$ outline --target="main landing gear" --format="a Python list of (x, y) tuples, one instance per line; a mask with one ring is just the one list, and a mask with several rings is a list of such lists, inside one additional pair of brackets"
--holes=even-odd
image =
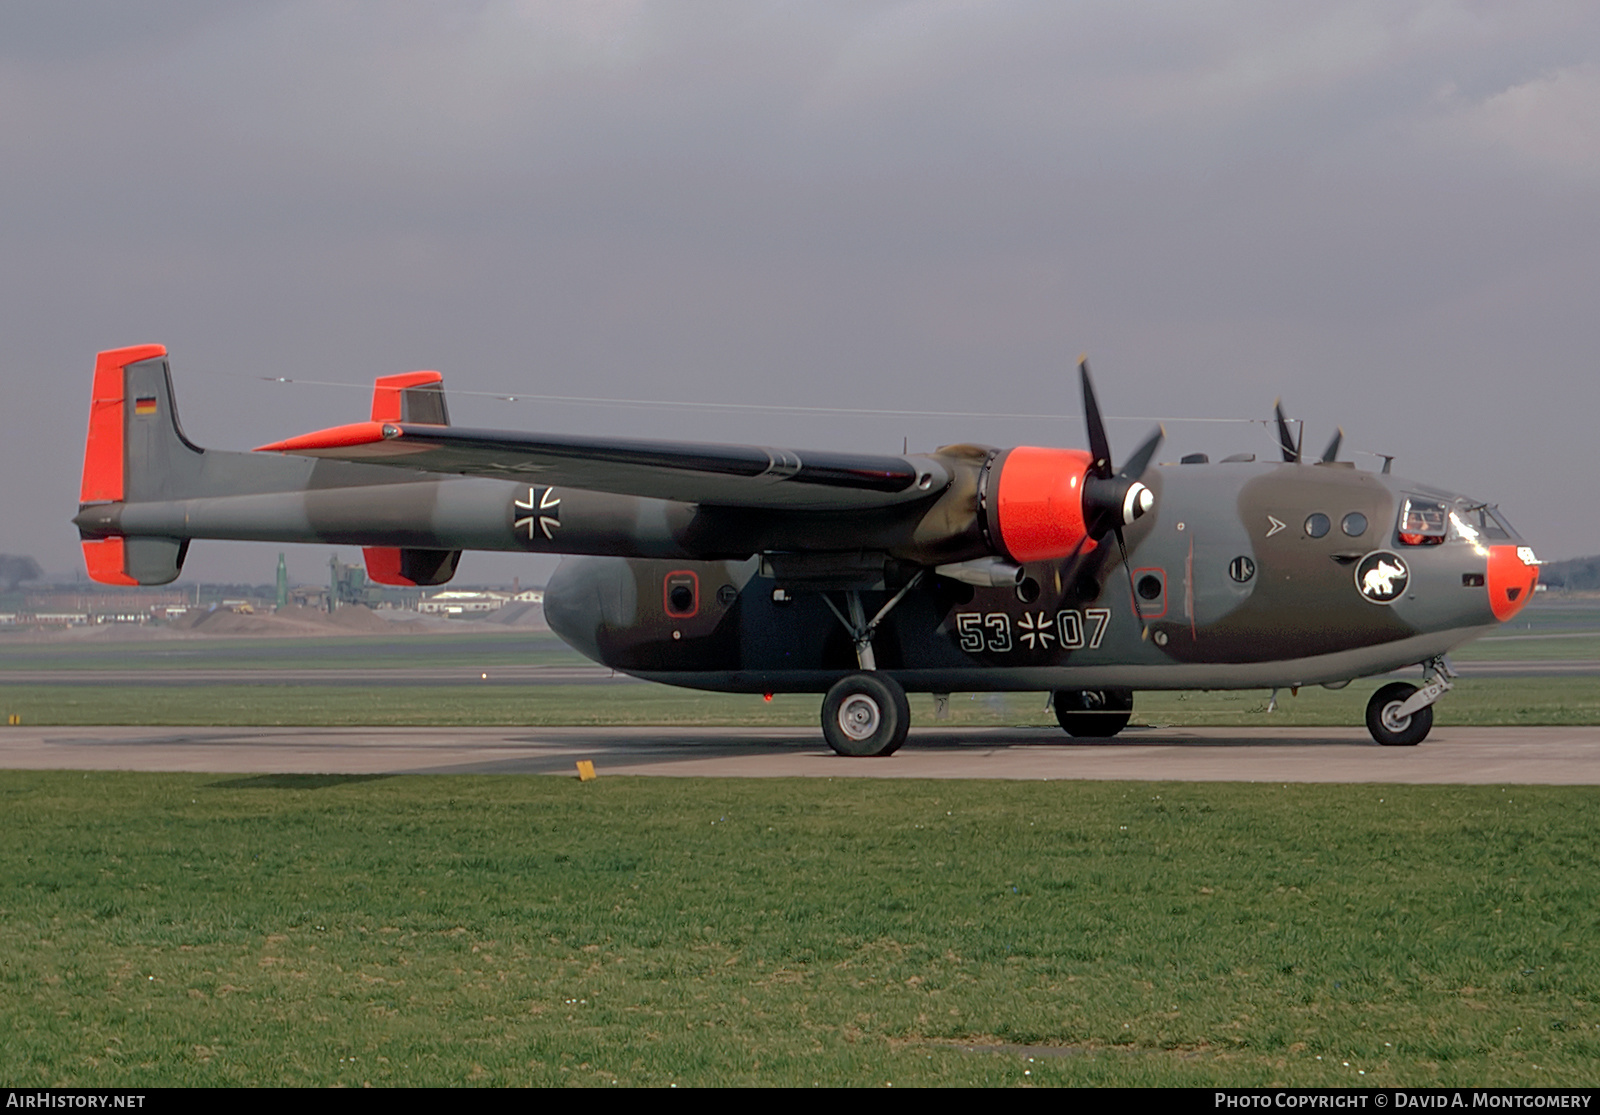
[(1366, 724), (1375, 742), (1385, 746), (1415, 746), (1429, 735), (1433, 720), (1432, 705), (1452, 688), (1453, 672), (1443, 657), (1436, 657), (1425, 664), (1430, 676), (1421, 688), (1401, 682), (1392, 683), (1379, 688), (1369, 701), (1366, 712)]
[(850, 633), (862, 673), (847, 676), (835, 684), (824, 698), (821, 715), (822, 729), (829, 746), (842, 757), (890, 756), (905, 742), (910, 722), (909, 702), (903, 687), (890, 676), (878, 672), (871, 639), (878, 625), (922, 578), (921, 570), (883, 605), (871, 621), (867, 620), (858, 590), (846, 592), (847, 617), (824, 595), (823, 600)]
[(1052, 703), (1058, 723), (1070, 735), (1076, 738), (1110, 738), (1119, 733), (1130, 721), (1133, 708), (1133, 695), (1130, 690), (1077, 690), (1057, 691), (1052, 696)]
[(842, 757), (890, 756), (905, 742), (910, 722), (909, 702), (903, 688), (887, 675), (861, 673), (841, 679), (827, 693), (822, 706), (822, 729), (829, 746)]

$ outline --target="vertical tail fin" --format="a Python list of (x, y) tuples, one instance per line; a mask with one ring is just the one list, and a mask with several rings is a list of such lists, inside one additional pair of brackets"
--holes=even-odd
[[(437, 371), (417, 371), (376, 378), (371, 409), (371, 421), (446, 426), (450, 425), (442, 383), (443, 376)], [(363, 551), (368, 577), (377, 583), (398, 586), (431, 586), (447, 583), (454, 575), (462, 552), (398, 547), (365, 547)]]
[[(172, 498), (198, 471), (202, 452), (183, 436), (177, 418), (165, 348), (157, 344), (102, 351), (96, 361), (79, 505)], [(161, 584), (177, 578), (187, 547), (187, 539), (115, 536), (83, 539), (86, 566), (92, 579), (111, 584)]]
[(442, 384), (442, 375), (436, 371), (417, 371), (381, 377), (375, 380), (371, 414), (371, 421), (450, 426)]
[[(311, 508), (312, 495), (330, 495), (312, 477), (330, 463), (272, 455), (201, 450), (184, 436), (177, 416), (166, 349), (158, 344), (104, 351), (97, 357), (77, 522), (89, 575), (98, 582), (128, 585), (166, 584), (179, 576), (191, 536), (305, 541), (327, 537)], [(429, 370), (379, 378), (374, 388), (373, 421), (449, 425), (440, 374)], [(461, 551), (404, 547), (368, 547), (367, 556), (372, 579), (391, 584), (426, 585), (447, 582), (455, 572)], [(360, 472), (337, 464), (336, 473), (347, 481)], [(205, 512), (207, 528), (196, 528), (192, 515)]]

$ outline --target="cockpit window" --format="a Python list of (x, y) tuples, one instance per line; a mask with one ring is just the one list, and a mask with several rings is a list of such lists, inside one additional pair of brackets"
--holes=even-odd
[(1514, 532), (1509, 525), (1499, 514), (1497, 510), (1487, 507), (1476, 507), (1462, 515), (1471, 525), (1475, 526), (1484, 537), (1500, 541), (1507, 541), (1516, 536)]
[(1447, 535), (1448, 523), (1445, 507), (1441, 502), (1418, 499), (1407, 499), (1402, 508), (1398, 530), (1401, 544), (1409, 546), (1434, 545), (1443, 543)]
[(1482, 504), (1452, 511), (1449, 516), (1452, 539), (1459, 538), (1476, 544), (1510, 541), (1516, 537), (1515, 533), (1495, 509)]

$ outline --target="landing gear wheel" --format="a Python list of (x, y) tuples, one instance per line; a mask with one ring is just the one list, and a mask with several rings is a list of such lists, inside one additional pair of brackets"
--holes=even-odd
[(1110, 738), (1120, 732), (1130, 721), (1133, 708), (1133, 693), (1128, 690), (1071, 690), (1054, 692), (1053, 707), (1059, 724), (1068, 734), (1076, 738)]
[(1396, 716), (1397, 710), (1418, 690), (1413, 686), (1400, 681), (1382, 687), (1374, 693), (1367, 706), (1366, 723), (1370, 733), (1376, 742), (1385, 746), (1413, 746), (1418, 744), (1430, 733), (1433, 717), (1432, 705), (1427, 706), (1405, 717)]
[(909, 703), (903, 688), (889, 677), (876, 674), (857, 674), (842, 679), (829, 690), (822, 704), (821, 722), (824, 735), (830, 747), (841, 756), (859, 757), (892, 755), (906, 739), (910, 721)]

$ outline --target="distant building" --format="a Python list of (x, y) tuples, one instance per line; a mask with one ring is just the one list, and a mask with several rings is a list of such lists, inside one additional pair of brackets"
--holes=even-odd
[(487, 613), (499, 610), (513, 601), (512, 593), (487, 591), (445, 590), (425, 598), (417, 606), (419, 612), (450, 616)]
[(28, 594), (25, 601), (26, 609), (35, 613), (82, 612), (95, 615), (114, 614), (148, 613), (154, 609), (182, 605), (187, 603), (185, 593), (169, 590), (119, 592), (41, 592)]

